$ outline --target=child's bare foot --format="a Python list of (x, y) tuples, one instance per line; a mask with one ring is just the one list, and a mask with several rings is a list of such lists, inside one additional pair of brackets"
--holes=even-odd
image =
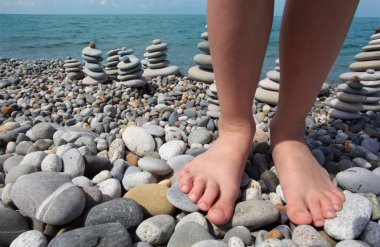
[(305, 144), (302, 139), (290, 138), (283, 135), (284, 131), (275, 131), (271, 130), (271, 140), (273, 149), (272, 154), (273, 158), (279, 177), (282, 189), (287, 203), (286, 207), (288, 216), (291, 221), (296, 224), (310, 224), (313, 222), (315, 226), (319, 227), (324, 225), (324, 219), (334, 218), (336, 214), (341, 208), (345, 199), (343, 193), (338, 190), (331, 182), (328, 175), (325, 170), (321, 167)]
[(189, 198), (192, 202), (196, 203), (201, 210), (208, 211), (208, 219), (215, 224), (220, 225), (226, 223), (232, 216), (234, 204), (238, 194), (246, 160), (252, 143), (252, 139), (254, 132), (254, 124), (249, 123), (244, 126), (244, 124), (234, 125), (223, 125), (219, 121), (219, 138), (215, 141), (207, 152), (198, 156), (184, 167), (179, 176), (180, 187), (183, 192), (189, 194)]

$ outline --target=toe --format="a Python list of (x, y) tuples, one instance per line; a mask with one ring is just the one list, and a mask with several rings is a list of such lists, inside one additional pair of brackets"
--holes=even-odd
[(193, 183), (193, 186), (190, 192), (189, 193), (189, 198), (193, 203), (197, 203), (202, 196), (206, 186), (206, 180), (201, 178), (196, 178)]
[(231, 219), (235, 202), (238, 192), (239, 189), (232, 190), (231, 188), (222, 188), (219, 197), (208, 213), (208, 219), (213, 223), (217, 225), (221, 225), (226, 223)]
[(323, 215), (325, 219), (330, 219), (335, 217), (336, 215), (336, 210), (334, 209), (333, 204), (330, 198), (326, 195), (320, 197), (320, 203), (322, 210)]
[(312, 221), (312, 217), (307, 208), (303, 199), (301, 197), (299, 198), (289, 199), (288, 197), (287, 202), (289, 202), (286, 206), (286, 211), (289, 218), (292, 222), (298, 225), (310, 224)]
[[(341, 210), (343, 206), (344, 196), (340, 191), (336, 192), (328, 191), (324, 193), (326, 194), (326, 195), (330, 200), (333, 206), (333, 207), (336, 211), (340, 211)], [(343, 195), (343, 199), (342, 201), (342, 197), (338, 194), (340, 193)]]
[(217, 184), (213, 181), (211, 180), (207, 181), (207, 182), (205, 190), (201, 198), (199, 199), (198, 204), (197, 204), (200, 209), (204, 211), (208, 211), (209, 209), (213, 204), (219, 193), (219, 188)]
[(179, 180), (180, 190), (185, 193), (187, 193), (192, 189), (193, 183), (193, 178), (192, 174), (188, 173), (184, 174), (179, 178)]
[(320, 227), (324, 225), (324, 217), (323, 215), (321, 206), (320, 201), (321, 196), (319, 195), (313, 195), (315, 196), (310, 196), (307, 200), (307, 205), (309, 209), (312, 216), (313, 222), (316, 227)]

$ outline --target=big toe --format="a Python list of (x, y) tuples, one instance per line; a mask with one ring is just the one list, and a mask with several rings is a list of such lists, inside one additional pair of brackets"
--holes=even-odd
[(311, 224), (313, 219), (305, 204), (302, 199), (300, 199), (294, 201), (286, 206), (286, 212), (290, 220), (294, 223), (298, 225)]
[(231, 219), (233, 212), (234, 204), (236, 199), (237, 193), (230, 191), (221, 190), (220, 197), (210, 209), (208, 212), (208, 219), (213, 223), (217, 225), (222, 225), (226, 223)]

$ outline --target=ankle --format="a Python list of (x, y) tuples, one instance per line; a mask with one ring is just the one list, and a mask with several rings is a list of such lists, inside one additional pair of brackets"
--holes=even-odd
[(253, 136), (256, 130), (256, 126), (254, 121), (253, 118), (231, 119), (221, 117), (218, 122), (219, 136), (226, 136), (224, 135), (233, 136), (240, 136), (242, 135), (253, 138)]
[(289, 121), (289, 119), (280, 118), (278, 117), (274, 117), (270, 123), (270, 127), (269, 127), (271, 142), (272, 146), (273, 146), (283, 141), (290, 140), (299, 141), (303, 141), (303, 137), (305, 129), (305, 127), (304, 122), (300, 123)]

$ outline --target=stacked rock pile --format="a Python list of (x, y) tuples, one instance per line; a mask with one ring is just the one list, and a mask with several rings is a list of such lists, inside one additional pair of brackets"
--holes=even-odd
[(151, 45), (146, 48), (146, 52), (144, 54), (145, 59), (145, 63), (146, 68), (143, 75), (145, 77), (151, 77), (162, 76), (175, 75), (180, 72), (178, 66), (170, 66), (170, 63), (167, 57), (168, 46), (159, 39), (153, 40)]
[(107, 54), (107, 63), (105, 66), (105, 71), (108, 76), (111, 77), (115, 78), (118, 74), (118, 70), (117, 65), (119, 63), (119, 59), (120, 55), (117, 53), (122, 49), (118, 48), (116, 49), (110, 50)]
[(81, 62), (76, 59), (70, 58), (72, 57), (67, 57), (65, 61), (63, 66), (65, 69), (66, 74), (69, 79), (74, 80), (79, 80), (84, 78), (84, 74), (82, 71), (83, 68), (81, 67), (83, 66), (82, 62)]
[(83, 71), (87, 76), (84, 78), (82, 83), (85, 85), (97, 85), (97, 84), (106, 82), (108, 79), (108, 77), (104, 70), (102, 65), (101, 62), (103, 60), (102, 56), (102, 52), (100, 50), (96, 49), (96, 44), (92, 42), (91, 42), (88, 47), (85, 47), (82, 51), (82, 57), (85, 61), (85, 67)]
[(220, 116), (220, 111), (219, 100), (218, 100), (216, 84), (214, 83), (210, 85), (210, 86), (206, 93), (208, 94), (208, 100), (207, 98), (208, 104), (208, 108), (207, 115), (211, 117), (211, 118), (218, 119)]
[(133, 88), (134, 87), (141, 87), (145, 86), (148, 82), (146, 78), (142, 76), (144, 72), (144, 71), (140, 62), (139, 59), (132, 55), (130, 51), (127, 51), (123, 52), (124, 50), (119, 54), (120, 58), (120, 61), (117, 66), (118, 70), (118, 79), (122, 85)]
[[(202, 41), (197, 44), (198, 49), (202, 52), (194, 57), (194, 62), (198, 65), (189, 69), (188, 74), (191, 79), (208, 83), (213, 83), (215, 78), (212, 65), (212, 61), (210, 51), (208, 39), (208, 33), (207, 31), (203, 33), (202, 32), (201, 37)], [(206, 28), (207, 30), (207, 25)]]
[(370, 40), (368, 44), (362, 48), (363, 52), (359, 53), (355, 57), (356, 62), (355, 62), (350, 65), (350, 69), (353, 71), (362, 72), (364, 72), (369, 69), (372, 69), (377, 71), (380, 70), (380, 33), (374, 33), (370, 38)]
[[(257, 101), (268, 104), (274, 106), (278, 104), (279, 93), (280, 87), (280, 63), (279, 59), (276, 59), (276, 63), (275, 61), (276, 66), (274, 70), (269, 71), (266, 75), (267, 77), (259, 82), (258, 87), (256, 91), (255, 98)], [(323, 83), (323, 84), (320, 91), (319, 96), (324, 96), (328, 94), (330, 89), (330, 88), (329, 84), (325, 83)]]

